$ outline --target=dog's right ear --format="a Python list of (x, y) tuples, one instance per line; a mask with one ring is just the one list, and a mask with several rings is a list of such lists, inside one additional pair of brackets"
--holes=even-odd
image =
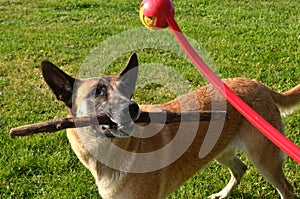
[(55, 94), (57, 99), (64, 102), (69, 108), (72, 108), (72, 97), (73, 87), (75, 83), (75, 79), (64, 72), (50, 62), (46, 61), (42, 61), (41, 64), (42, 73), (45, 80), (48, 85), (54, 93)]

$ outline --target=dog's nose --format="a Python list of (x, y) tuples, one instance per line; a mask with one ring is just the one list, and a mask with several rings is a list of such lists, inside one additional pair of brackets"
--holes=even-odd
[(139, 106), (133, 101), (131, 101), (129, 105), (129, 113), (133, 121), (137, 120), (139, 118), (140, 112)]

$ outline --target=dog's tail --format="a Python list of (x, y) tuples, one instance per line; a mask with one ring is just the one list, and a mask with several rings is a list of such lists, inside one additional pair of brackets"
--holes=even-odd
[(300, 108), (300, 84), (295, 87), (285, 92), (279, 93), (278, 93), (274, 91), (271, 92), (271, 95), (273, 99), (277, 105), (281, 113), (281, 114), (286, 115), (290, 114), (299, 108)]

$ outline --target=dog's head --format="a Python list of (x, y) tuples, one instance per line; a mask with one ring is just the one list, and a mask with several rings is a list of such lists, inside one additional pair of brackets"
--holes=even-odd
[(87, 116), (95, 116), (102, 113), (106, 114), (115, 124), (109, 125), (98, 125), (97, 130), (103, 134), (121, 137), (128, 136), (132, 134), (134, 124), (133, 123), (139, 116), (140, 111), (138, 106), (131, 98), (134, 92), (138, 74), (138, 62), (136, 54), (132, 54), (127, 65), (119, 75), (112, 77), (110, 76), (80, 80), (73, 78), (48, 61), (41, 62), (42, 72), (45, 80), (56, 96), (58, 100), (63, 101), (69, 109), (74, 117)]

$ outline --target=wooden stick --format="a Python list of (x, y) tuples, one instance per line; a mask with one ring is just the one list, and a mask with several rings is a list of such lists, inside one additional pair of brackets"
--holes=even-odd
[[(100, 125), (104, 125), (115, 124), (105, 114), (101, 114), (96, 117), (92, 117), (68, 118), (58, 118), (54, 119), (44, 122), (27, 125), (22, 126), (10, 129), (10, 137), (33, 135), (31, 134), (37, 134), (43, 132), (56, 132), (64, 129), (71, 128), (77, 128), (87, 126)], [(139, 118), (133, 122), (138, 123), (150, 123), (150, 122), (166, 124), (170, 123), (183, 122), (213, 121), (221, 120), (222, 119), (226, 119), (226, 111), (217, 111), (211, 112), (205, 111), (203, 112), (185, 112), (181, 113), (167, 112), (142, 112)]]

